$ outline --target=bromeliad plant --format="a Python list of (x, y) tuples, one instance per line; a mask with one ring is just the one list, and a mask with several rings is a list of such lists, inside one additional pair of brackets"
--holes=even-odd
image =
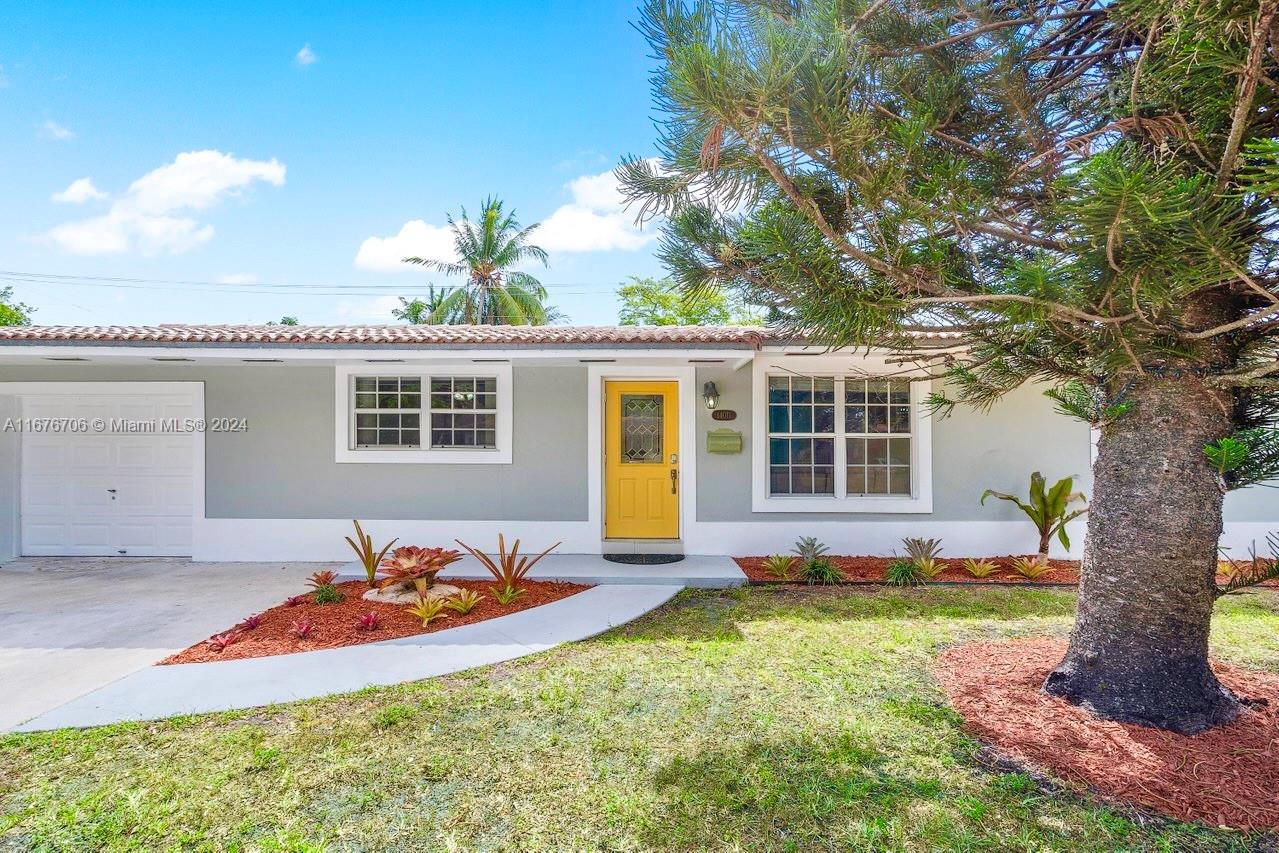
[(438, 618), (446, 618), (447, 614), (443, 613), (445, 606), (442, 600), (435, 598), (418, 597), (417, 601), (407, 607), (407, 612), (420, 619), (423, 627), (427, 627), (430, 622)]
[(338, 589), (336, 585), (337, 573), (330, 570), (315, 572), (309, 579), (308, 584), (314, 588), (313, 601), (318, 604), (325, 604), (338, 603), (344, 600), (344, 596)]
[(348, 536), (344, 538), (355, 552), (366, 573), (369, 588), (375, 587), (377, 572), (386, 555), (399, 539), (394, 539), (379, 550), (375, 548), (372, 537), (364, 532), (358, 520), (353, 520), (355, 531), (355, 538)]
[(769, 575), (779, 580), (788, 581), (793, 577), (794, 568), (796, 560), (793, 556), (781, 554), (774, 554), (764, 559), (763, 568)]
[(468, 615), (479, 603), (483, 599), (482, 595), (468, 589), (464, 589), (444, 601), (444, 606), (454, 611), (460, 615)]
[(1035, 580), (1052, 572), (1047, 556), (1043, 553), (1033, 557), (1019, 557), (1014, 560), (1012, 568), (1017, 574), (1029, 580)]
[(324, 586), (334, 586), (337, 577), (337, 573), (329, 569), (324, 571), (317, 571), (310, 576), (307, 582), (313, 589), (318, 589)]
[(241, 639), (240, 633), (232, 631), (216, 635), (208, 639), (207, 644), (212, 651), (221, 652)]
[(963, 565), (964, 569), (973, 577), (979, 579), (984, 579), (989, 577), (995, 573), (999, 569), (998, 565), (988, 560), (970, 558), (964, 560)]
[(1034, 523), (1039, 533), (1038, 554), (1047, 555), (1052, 537), (1056, 535), (1064, 548), (1070, 549), (1070, 542), (1066, 530), (1067, 523), (1085, 514), (1088, 508), (1070, 510), (1069, 505), (1075, 502), (1087, 502), (1084, 493), (1071, 491), (1074, 477), (1065, 477), (1048, 489), (1045, 478), (1037, 471), (1031, 475), (1028, 503), (1013, 495), (988, 489), (981, 496), (982, 505), (991, 496), (1013, 503)]
[(292, 622), (290, 630), (297, 639), (302, 640), (308, 639), (314, 632), (315, 628), (315, 624), (309, 620), (303, 619)]
[(936, 560), (941, 554), (941, 539), (927, 539), (912, 537), (902, 539), (903, 546), (909, 559), (917, 563), (923, 560), (929, 559)]
[(359, 616), (356, 621), (356, 629), (365, 632), (369, 632), (377, 630), (381, 622), (381, 615), (375, 611), (372, 611)]
[(437, 573), (462, 558), (460, 552), (441, 548), (424, 548), (416, 546), (404, 546), (394, 550), (390, 558), (381, 563), (379, 570), (383, 577), (379, 582), (380, 588), (385, 589), (394, 585), (405, 589), (414, 588), (419, 597), (425, 597), (427, 590), (434, 584)]
[(519, 597), (521, 591), (519, 586), (533, 567), (562, 543), (557, 542), (539, 554), (532, 557), (519, 555), (520, 540), (515, 540), (509, 553), (507, 552), (503, 535), (498, 534), (498, 556), (495, 560), (487, 554), (456, 539), (458, 544), (478, 560), (494, 578), (499, 585), (494, 590), (494, 596), (501, 604), (507, 604)]
[(246, 617), (237, 625), (237, 629), (242, 630), (253, 630), (261, 626), (264, 621), (264, 614), (260, 613), (255, 613)]
[(799, 558), (802, 563), (806, 564), (826, 555), (828, 551), (828, 547), (822, 543), (815, 537), (808, 536), (799, 538), (796, 542), (793, 551)]

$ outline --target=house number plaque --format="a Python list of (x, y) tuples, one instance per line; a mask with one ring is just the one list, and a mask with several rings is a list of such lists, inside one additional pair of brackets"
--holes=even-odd
[(717, 421), (731, 421), (736, 419), (737, 415), (736, 411), (732, 410), (716, 410), (712, 412), (712, 418)]

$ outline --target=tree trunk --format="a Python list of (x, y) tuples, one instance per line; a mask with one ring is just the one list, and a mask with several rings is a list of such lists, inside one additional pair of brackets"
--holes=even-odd
[(1081, 573), (1076, 622), (1066, 656), (1047, 679), (1043, 689), (1082, 706), (1103, 718), (1164, 728), (1188, 735), (1232, 720), (1240, 711), (1239, 701), (1217, 681), (1208, 664), (1208, 645), (1224, 494), (1216, 474), (1203, 455), (1203, 445), (1231, 433), (1230, 395), (1207, 387), (1194, 378), (1142, 380), (1129, 392), (1135, 408), (1101, 430)]

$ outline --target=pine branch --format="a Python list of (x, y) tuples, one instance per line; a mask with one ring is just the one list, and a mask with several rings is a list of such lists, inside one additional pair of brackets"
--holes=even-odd
[(1245, 129), (1250, 119), (1253, 101), (1261, 71), (1262, 59), (1265, 45), (1270, 36), (1271, 25), (1276, 9), (1276, 3), (1266, 0), (1259, 7), (1257, 20), (1252, 33), (1247, 61), (1243, 70), (1230, 129), (1217, 177), (1217, 192), (1223, 191), (1234, 174)]

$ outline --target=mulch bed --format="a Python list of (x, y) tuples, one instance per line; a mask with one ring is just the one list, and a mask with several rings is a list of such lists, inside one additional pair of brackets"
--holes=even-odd
[(1233, 723), (1191, 737), (1140, 726), (1102, 721), (1081, 708), (1040, 691), (1041, 684), (1066, 651), (1064, 640), (1032, 638), (1007, 641), (974, 643), (946, 650), (939, 658), (937, 674), (948, 697), (971, 733), (1017, 763), (1046, 770), (1075, 789), (1085, 789), (1105, 799), (1141, 806), (1175, 818), (1246, 830), (1279, 829), (1279, 676), (1214, 662), (1214, 670), (1222, 682), (1243, 699), (1258, 700)]
[[(218, 652), (204, 641), (160, 661), (160, 665), (211, 662), (287, 654), (356, 645), (433, 632), (494, 618), (556, 601), (587, 589), (587, 585), (557, 582), (525, 581), (520, 584), (525, 593), (509, 605), (500, 605), (491, 595), (492, 581), (448, 580), (442, 582), (482, 594), (484, 598), (469, 614), (463, 615), (445, 609), (446, 617), (434, 620), (426, 627), (402, 605), (364, 601), (361, 596), (368, 588), (364, 581), (355, 581), (337, 584), (345, 598), (341, 603), (315, 604), (308, 594), (304, 602), (295, 606), (281, 604), (263, 612), (263, 623), (251, 630), (240, 630), (238, 641)], [(382, 619), (374, 631), (361, 631), (356, 626), (357, 618), (376, 611)], [(316, 627), (307, 639), (301, 640), (292, 634), (292, 624), (302, 620), (310, 621)], [(232, 625), (226, 632), (238, 630)]]
[[(936, 583), (1017, 584), (1074, 584), (1078, 582), (1079, 562), (1075, 560), (1050, 559), (1052, 570), (1033, 582), (1013, 572), (1012, 565), (1016, 555), (1009, 556), (985, 558), (1000, 566), (1000, 571), (984, 579), (976, 579), (962, 568), (964, 557), (943, 556), (940, 560), (949, 567), (930, 582)], [(896, 557), (858, 556), (831, 556), (827, 557), (843, 575), (848, 583), (882, 582), (886, 568)], [(763, 570), (764, 557), (739, 557), (734, 560), (753, 584), (774, 584), (784, 582)], [(788, 583), (804, 582), (792, 580)]]

